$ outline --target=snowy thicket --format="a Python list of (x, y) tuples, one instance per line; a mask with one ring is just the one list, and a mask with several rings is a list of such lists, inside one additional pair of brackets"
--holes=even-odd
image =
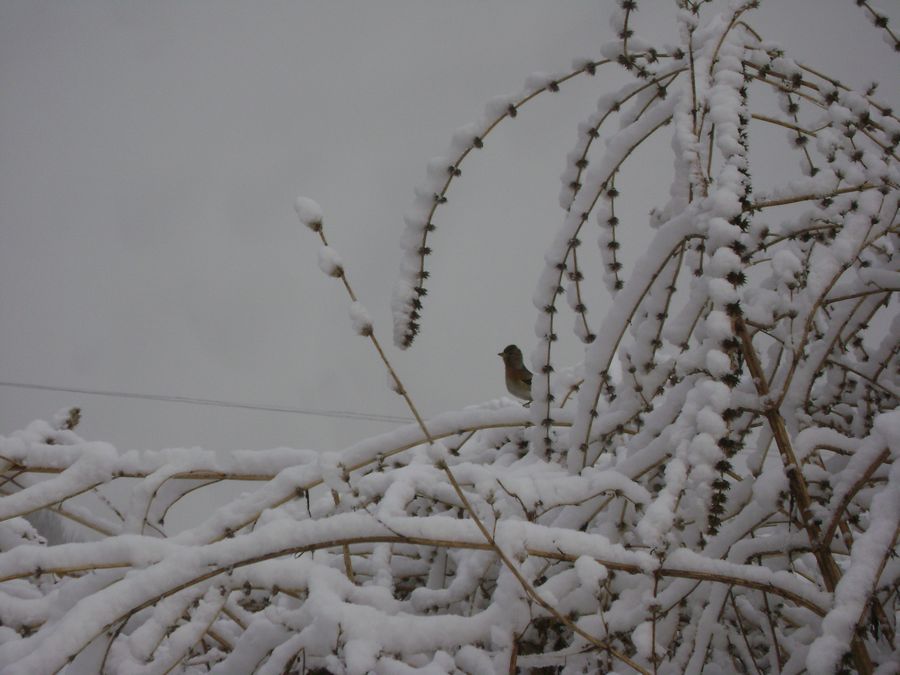
[[(327, 244), (323, 213), (309, 198), (297, 200), (297, 214), (320, 241), (319, 267), (346, 287), (352, 327), (385, 363), (391, 388), (405, 399), (418, 423), (335, 452), (279, 450), (222, 454), (198, 450), (124, 452), (76, 436), (77, 414), (38, 423), (0, 442), (0, 673), (291, 673), (508, 673), (512, 672), (763, 673), (895, 672), (900, 663), (896, 632), (900, 605), (900, 410), (898, 217), (900, 121), (873, 90), (854, 91), (773, 46), (754, 30), (751, 2), (714, 17), (683, 0), (674, 45), (652, 46), (635, 33), (635, 2), (624, 0), (612, 21), (617, 39), (567, 74), (533, 76), (520, 94), (490, 103), (485, 119), (456, 133), (448, 159), (434, 160), (406, 225), (404, 262), (394, 301), (396, 343), (408, 348), (419, 329), (434, 218), (464, 160), (503, 119), (514, 117), (531, 98), (577, 77), (619, 68), (633, 75), (633, 83), (599, 98), (597, 111), (581, 125), (562, 183), (563, 218), (537, 275), (533, 402), (528, 408), (504, 399), (423, 420), (380, 345), (372, 319), (355, 294), (338, 254)], [(617, 199), (629, 190), (653, 191), (616, 180), (641, 143), (662, 135), (671, 143), (676, 179), (651, 214), (647, 246), (637, 265), (623, 267)], [(260, 485), (177, 536), (164, 536), (165, 513), (186, 494), (222, 479), (257, 480)], [(754, 174), (754, 133), (771, 126), (784, 134), (782, 169), (796, 175), (773, 185)], [(565, 368), (553, 359), (567, 310), (585, 347), (583, 363)], [(48, 544), (40, 530), (55, 518), (73, 521), (93, 532), (93, 542)], [(612, 309), (598, 321), (588, 315), (586, 287), (602, 283), (613, 293)], [(131, 480), (126, 502), (112, 506), (98, 491), (117, 480)], [(881, 33), (897, 43), (872, 5), (862, 3)], [(599, 259), (602, 273), (591, 275), (590, 260)]]

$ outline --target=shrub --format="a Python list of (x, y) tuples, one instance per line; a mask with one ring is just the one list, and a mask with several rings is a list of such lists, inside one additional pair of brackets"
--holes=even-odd
[[(600, 99), (597, 112), (581, 126), (563, 183), (564, 220), (548, 249), (535, 296), (537, 345), (531, 352), (533, 403), (527, 408), (505, 399), (423, 419), (388, 358), (338, 256), (326, 241), (327, 221), (314, 201), (298, 199), (297, 214), (322, 244), (319, 267), (347, 288), (353, 327), (383, 359), (392, 389), (406, 400), (417, 424), (365, 440), (340, 452), (266, 451), (219, 456), (202, 451), (124, 452), (75, 436), (76, 414), (38, 423), (0, 443), (3, 495), (0, 504), (0, 658), (5, 673), (55, 672), (73, 658), (84, 672), (606, 672), (869, 672), (897, 657), (900, 502), (897, 269), (900, 120), (871, 91), (856, 92), (765, 43), (752, 27), (753, 1), (708, 18), (696, 2), (681, 2), (678, 48), (656, 48), (634, 33), (635, 1), (624, 0), (612, 23), (617, 36), (597, 61), (577, 63), (571, 73), (529, 79), (521, 94), (491, 103), (483, 121), (456, 134), (448, 159), (433, 161), (403, 238), (406, 255), (394, 300), (396, 345), (409, 348), (421, 329), (435, 217), (473, 148), (535, 96), (608, 69), (624, 69), (634, 81)], [(671, 139), (676, 174), (666, 202), (651, 213), (652, 239), (633, 269), (623, 267), (620, 250), (619, 191), (645, 190), (616, 180), (642, 143), (664, 134)], [(261, 486), (211, 514), (202, 524), (168, 539), (163, 535), (164, 514), (186, 493), (219, 480), (256, 480)], [(769, 189), (750, 172), (753, 129), (781, 127), (791, 143), (767, 151), (801, 159), (795, 176)], [(49, 545), (26, 517), (44, 510), (94, 529), (98, 541)], [(135, 481), (128, 503), (104, 519), (72, 498), (126, 477)], [(586, 311), (592, 239), (597, 239), (603, 280), (613, 297), (612, 309), (595, 325)], [(567, 307), (585, 347), (583, 362), (571, 369), (554, 362), (555, 346)], [(858, 3), (890, 41), (897, 41), (874, 7)]]

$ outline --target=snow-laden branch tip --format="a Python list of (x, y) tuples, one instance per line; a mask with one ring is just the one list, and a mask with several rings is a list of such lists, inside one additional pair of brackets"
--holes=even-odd
[(294, 207), (300, 222), (314, 231), (321, 230), (323, 219), (323, 213), (321, 208), (318, 203), (311, 199), (303, 196), (298, 196), (295, 201)]
[(366, 307), (360, 301), (356, 301), (351, 303), (349, 310), (352, 325), (355, 332), (359, 335), (367, 337), (373, 333), (373, 321)]
[(318, 255), (318, 264), (321, 271), (328, 276), (338, 278), (343, 276), (344, 271), (343, 264), (339, 255), (333, 247), (323, 245), (319, 248)]

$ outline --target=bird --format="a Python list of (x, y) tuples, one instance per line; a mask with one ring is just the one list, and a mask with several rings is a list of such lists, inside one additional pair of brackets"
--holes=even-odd
[(533, 399), (531, 393), (532, 373), (524, 365), (522, 353), (516, 345), (511, 344), (498, 354), (503, 360), (505, 368), (505, 380), (508, 391), (515, 396), (529, 402)]

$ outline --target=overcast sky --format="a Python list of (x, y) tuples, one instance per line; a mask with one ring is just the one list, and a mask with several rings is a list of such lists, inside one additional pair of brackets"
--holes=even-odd
[[(291, 204), (298, 193), (316, 199), (325, 209), (327, 230), (385, 345), (390, 346), (390, 291), (396, 275), (402, 219), (429, 158), (444, 151), (454, 129), (479, 117), (484, 103), (494, 95), (517, 92), (531, 71), (566, 71), (574, 57), (594, 57), (609, 38), (607, 2), (580, 0), (379, 0), (375, 2), (185, 0), (0, 0), (0, 381), (214, 399), (405, 416), (368, 342), (352, 334), (342, 287), (318, 272), (314, 237), (298, 225)], [(529, 348), (533, 341), (531, 298), (544, 250), (561, 218), (557, 179), (575, 137), (575, 125), (593, 111), (595, 98), (622, 79), (605, 76), (574, 81), (557, 94), (542, 96), (489, 139), (483, 151), (470, 158), (438, 219), (423, 334), (409, 353), (388, 352), (425, 415), (505, 395), (498, 351), (512, 341)], [(222, 449), (288, 446), (336, 449), (367, 435), (392, 428), (389, 424), (0, 387), (0, 433), (5, 435), (70, 403), (84, 408), (83, 435), (128, 449), (199, 445)], [(768, 38), (789, 47), (789, 53), (858, 87), (879, 78), (884, 99), (897, 103), (900, 60), (850, 0), (768, 0), (750, 19)], [(671, 43), (678, 37), (667, 25), (675, 2), (643, 0), (637, 31)], [(643, 165), (644, 179), (666, 195), (670, 158)], [(655, 203), (637, 200), (631, 206), (639, 221)], [(569, 339), (562, 346), (564, 357), (577, 361), (579, 347)], [(625, 247), (638, 248), (646, 235), (637, 229)], [(900, 25), (896, 0), (887, 14)]]

